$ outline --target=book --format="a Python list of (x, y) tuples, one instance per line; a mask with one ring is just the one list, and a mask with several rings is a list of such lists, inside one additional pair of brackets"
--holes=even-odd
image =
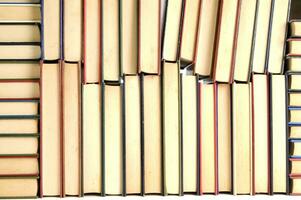
[(297, 139), (293, 140), (290, 140), (290, 150), (289, 155), (293, 158), (300, 158), (301, 154), (301, 142)]
[(20, 115), (25, 116), (37, 116), (39, 113), (38, 109), (39, 107), (38, 102), (30, 101), (24, 101), (26, 102), (20, 101), (14, 101), (12, 102), (6, 101), (4, 102), (0, 102), (0, 117), (1, 115), (10, 116), (16, 116)]
[(198, 155), (198, 138), (199, 138), (197, 130), (197, 77), (193, 75), (187, 75), (181, 74), (180, 80), (181, 82), (181, 112), (182, 118), (181, 122), (182, 132), (183, 169), (183, 190), (184, 194), (187, 193), (197, 193), (198, 189), (198, 166), (199, 166), (197, 157)]
[(19, 43), (28, 42), (40, 42), (41, 38), (40, 37), (41, 33), (40, 32), (39, 26), (35, 24), (27, 24), (25, 25), (21, 24), (15, 25), (17, 24), (2, 24), (0, 27), (0, 31), (6, 34), (1, 34), (0, 37), (0, 42), (15, 42), (13, 43), (21, 42)]
[(126, 133), (125, 141), (125, 148), (126, 172), (126, 194), (141, 194), (142, 180), (142, 167), (141, 163), (142, 159), (141, 151), (142, 147), (141, 140), (142, 139), (141, 134), (141, 126), (140, 121), (141, 123), (140, 86), (140, 80), (139, 76), (133, 76), (127, 75), (129, 76), (124, 76), (124, 80), (125, 86), (124, 90), (125, 98), (125, 135)]
[(40, 96), (39, 82), (30, 80), (26, 81), (11, 81), (3, 80), (1, 81), (0, 82), (0, 98), (5, 99), (32, 99), (39, 98)]
[(295, 38), (291, 38), (287, 40), (288, 42), (288, 54), (291, 55), (300, 55), (301, 53), (301, 39)]
[(293, 20), (291, 21), (290, 22), (290, 36), (293, 37), (301, 37), (301, 21), (297, 20)]
[(215, 101), (216, 117), (215, 121), (215, 125), (217, 128), (217, 136), (218, 134), (217, 143), (217, 152), (218, 156), (217, 160), (218, 164), (218, 176), (218, 193), (227, 193), (232, 192), (232, 128), (231, 123), (232, 125), (231, 114), (232, 116), (231, 109), (231, 85), (227, 84), (216, 84)]
[(63, 28), (64, 34), (63, 39), (64, 55), (64, 59), (65, 61), (69, 61), (78, 62), (82, 60), (82, 49), (81, 51), (82, 43), (82, 21), (83, 23), (82, 16), (82, 6), (83, 8), (82, 1), (79, 0), (75, 1), (62, 0), (64, 1), (64, 5), (63, 10), (64, 8)]
[(124, 164), (122, 158), (124, 154), (123, 149), (123, 129), (122, 131), (123, 116), (122, 111), (123, 113), (122, 89), (123, 85), (108, 85), (106, 84), (102, 86), (103, 101), (102, 104), (102, 119), (103, 121), (102, 126), (103, 148), (102, 146), (104, 156), (102, 159), (103, 164), (102, 168), (103, 172), (102, 176), (104, 181), (102, 184), (103, 190), (102, 189), (103, 195), (119, 195), (123, 194), (123, 185), (124, 181), (123, 177), (123, 168)]
[(61, 113), (61, 68), (61, 64), (57, 63), (43, 63), (41, 69), (41, 100), (41, 130), (42, 134), (41, 141), (41, 167), (42, 175), (40, 180), (41, 182), (41, 196), (62, 196), (62, 176), (63, 178), (62, 170), (63, 166), (61, 165), (62, 157), (62, 143), (61, 136), (62, 138), (61, 128), (62, 124)]
[(61, 27), (62, 23), (61, 18), (61, 14), (60, 10), (64, 8), (61, 7), (61, 1), (63, 0), (54, 0), (52, 1), (44, 1), (43, 4), (43, 42), (44, 52), (43, 59), (46, 60), (57, 60), (61, 58), (61, 36), (62, 38), (61, 31)]
[(40, 3), (41, 0), (0, 0), (0, 3)]
[(138, 27), (139, 32), (138, 33), (138, 47), (139, 51), (138, 58), (138, 63), (139, 73), (160, 74), (161, 54), (161, 0), (147, 1), (149, 0), (139, 0), (138, 5), (138, 16), (139, 20)]
[(237, 42), (237, 37), (240, 15), (241, 0), (227, 0), (222, 3), (220, 10), (218, 21), (219, 26), (217, 32), (218, 32), (216, 45), (214, 54), (213, 73), (213, 80), (221, 82), (233, 82), (233, 72), (234, 68), (233, 63), (233, 56), (236, 48)]
[(163, 45), (163, 49), (162, 56), (164, 60), (171, 61), (177, 61), (179, 56), (179, 46), (181, 31), (182, 13), (184, 6), (184, 1), (180, 0), (175, 0), (173, 1), (167, 1), (166, 9), (165, 12), (166, 12), (165, 21)]
[(291, 158), (290, 160), (291, 164), (291, 169), (290, 173), (293, 174), (300, 174), (301, 172), (301, 162), (300, 162), (301, 160), (299, 159), (295, 159)]
[(271, 13), (272, 4), (274, 0), (267, 0), (265, 1), (260, 1), (259, 5), (258, 6), (258, 11), (256, 23), (254, 45), (254, 54), (252, 68), (252, 72), (259, 73), (264, 73), (265, 71), (266, 59), (267, 54), (266, 52), (268, 47), (267, 45), (269, 41), (269, 32)]
[(217, 184), (218, 186), (217, 179), (217, 136), (215, 120), (216, 120), (216, 113), (214, 101), (214, 96), (216, 91), (215, 89), (215, 85), (202, 80), (199, 84), (199, 107), (200, 139), (200, 156), (199, 160), (200, 164), (200, 194), (208, 193), (212, 193), (217, 194), (217, 189), (218, 191)]
[(291, 194), (294, 195), (300, 195), (301, 191), (301, 180), (298, 176), (297, 178), (292, 178), (291, 181), (292, 181), (291, 186)]
[(3, 198), (20, 198), (29, 197), (33, 198), (37, 196), (38, 192), (38, 181), (36, 177), (29, 177), (31, 178), (25, 177), (19, 177), (14, 179), (10, 178), (1, 178), (0, 181), (0, 186), (1, 184), (0, 191), (0, 197)]
[(3, 22), (22, 22), (26, 23), (29, 22), (40, 22), (41, 20), (40, 4), (16, 3), (9, 3), (6, 1), (7, 3), (0, 4), (0, 13), (1, 13), (0, 17), (0, 21)]
[(286, 105), (285, 98), (286, 100), (285, 87), (285, 75), (271, 75), (270, 78), (270, 122), (271, 126), (270, 130), (271, 138), (271, 180), (272, 188), (271, 186), (272, 193), (286, 193), (287, 188), (286, 187), (287, 176), (286, 161), (287, 154), (286, 149), (286, 127), (284, 122), (286, 121), (286, 111), (285, 109)]
[(252, 132), (252, 114), (251, 83), (233, 83), (232, 88), (232, 104), (233, 136), (232, 135), (233, 148), (233, 194), (251, 194), (252, 182)]
[[(38, 151), (38, 139), (34, 137), (15, 137), (17, 138), (9, 137), (5, 137), (0, 139), (0, 155), (10, 154), (11, 155), (30, 154), (36, 154)], [(15, 125), (17, 124), (16, 122)]]
[(287, 70), (292, 71), (301, 71), (300, 67), (299, 67), (301, 63), (301, 57), (297, 56), (288, 56), (287, 59)]
[(142, 98), (141, 99), (141, 107), (143, 114), (141, 117), (141, 129), (143, 130), (142, 135), (144, 138), (144, 146), (143, 150), (144, 156), (144, 184), (145, 194), (163, 194), (163, 168), (162, 170), (163, 163), (162, 150), (163, 152), (162, 139), (162, 131), (161, 126), (162, 112), (161, 108), (162, 104), (161, 93), (161, 80), (160, 76), (156, 75), (143, 75), (142, 73), (140, 85)]
[(11, 44), (9, 45), (0, 45), (0, 60), (37, 60), (41, 58), (41, 50), (40, 46), (36, 45), (19, 45)]
[(253, 47), (254, 31), (257, 13), (257, 9), (260, 3), (257, 0), (253, 1), (249, 1), (243, 0), (241, 4), (241, 13), (239, 23), (238, 33), (237, 40), (237, 48), (235, 49), (234, 70), (234, 80), (239, 81), (247, 82), (250, 78), (250, 71), (251, 71), (250, 67), (253, 61)]
[(137, 74), (138, 68), (138, 4), (139, 0), (130, 0), (125, 3), (120, 3), (122, 19), (121, 22), (121, 45), (122, 57), (121, 61), (123, 73), (126, 74)]
[(70, 63), (64, 62), (62, 68), (62, 107), (62, 115), (63, 127), (61, 127), (63, 132), (63, 136), (64, 172), (64, 183), (65, 187), (64, 191), (65, 195), (75, 195), (79, 196), (82, 192), (80, 188), (81, 188), (81, 161), (82, 150), (81, 141), (82, 136), (81, 135), (81, 84), (80, 63)]
[(182, 163), (181, 154), (181, 138), (182, 136), (180, 124), (180, 102), (179, 73), (180, 69), (179, 63), (170, 63), (163, 60), (162, 69), (162, 73), (163, 111), (163, 133), (164, 173), (164, 181), (165, 179), (164, 192), (166, 194), (182, 194), (182, 185), (181, 168)]
[(269, 150), (270, 148), (270, 144), (269, 137), (270, 139), (269, 118), (269, 100), (268, 93), (269, 95), (268, 84), (268, 76), (266, 75), (253, 74), (252, 81), (252, 159), (253, 157), (252, 166), (253, 173), (252, 178), (253, 185), (252, 190), (252, 194), (261, 193), (270, 193), (270, 156)]
[(101, 23), (100, 19), (101, 13), (100, 11), (101, 7), (101, 2), (97, 0), (91, 0), (89, 1), (85, 0), (84, 3), (84, 45), (83, 49), (84, 53), (84, 83), (101, 83), (100, 73), (101, 57), (100, 58), (101, 53), (100, 48), (101, 50), (101, 41), (100, 37), (101, 33)]
[(4, 176), (8, 174), (11, 175), (17, 175), (15, 176), (22, 174), (24, 175), (39, 174), (39, 163), (37, 157), (25, 157), (21, 158), (17, 156), (15, 157), (10, 157), (6, 158), (4, 157), (0, 158), (0, 175), (2, 175)]
[(268, 72), (271, 73), (281, 74), (283, 72), (283, 68), (284, 64), (283, 59), (285, 53), (285, 49), (286, 41), (285, 43), (287, 32), (287, 25), (289, 14), (288, 16), (290, 2), (287, 0), (281, 0), (277, 1), (274, 1), (272, 19), (271, 17), (270, 43), (268, 49), (267, 62)]
[(180, 59), (189, 63), (190, 63), (194, 62), (195, 58), (195, 51), (196, 47), (197, 37), (199, 22), (200, 11), (201, 5), (201, 1), (199, 0), (196, 0), (192, 1), (184, 1), (185, 5), (184, 4), (183, 24), (181, 39), (180, 55)]
[(102, 71), (102, 77), (104, 81), (118, 81), (121, 73), (120, 60), (120, 54), (119, 50), (120, 46), (119, 36), (120, 32), (119, 28), (119, 9), (120, 5), (118, 0), (102, 0), (102, 14), (101, 12), (102, 33), (101, 31), (102, 43), (101, 55), (102, 61), (101, 65)]
[(30, 117), (26, 119), (26, 115), (25, 117), (24, 115), (22, 120), (22, 115), (21, 118), (17, 119), (6, 119), (4, 118), (0, 120), (0, 133), (11, 134), (34, 134), (38, 133), (38, 120), (31, 116), (28, 116)]
[(20, 62), (15, 61), (11, 61), (9, 62), (0, 62), (0, 79), (38, 79), (40, 76), (40, 64), (37, 62), (33, 62), (29, 61), (29, 62), (20, 61)]
[(216, 0), (203, 0), (200, 7), (201, 7), (199, 19), (196, 52), (195, 63), (194, 72), (202, 76), (210, 76), (212, 71), (213, 57), (214, 48), (216, 40), (215, 41), (216, 35), (217, 26), (218, 10), (221, 5), (220, 1)]
[(101, 156), (101, 120), (100, 115), (101, 103), (100, 90), (101, 88), (99, 84), (82, 84), (82, 108), (83, 144), (83, 183), (84, 187), (83, 192), (86, 194), (93, 193), (100, 194), (101, 192)]

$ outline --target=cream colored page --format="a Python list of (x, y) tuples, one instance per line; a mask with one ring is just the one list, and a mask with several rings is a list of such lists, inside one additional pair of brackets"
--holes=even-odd
[(233, 129), (233, 194), (250, 194), (251, 190), (251, 143), (251, 131), (250, 107), (250, 84), (238, 84), (234, 83), (233, 88), (233, 122), (234, 120)]
[(90, 1), (85, 1), (85, 20), (84, 26), (85, 32), (84, 44), (85, 66), (85, 82), (90, 83), (99, 83), (100, 81), (100, 33), (100, 1), (98, 0), (88, 0)]
[(80, 0), (64, 0), (64, 59), (67, 61), (72, 61), (77, 62), (81, 61), (81, 57), (82, 53), (81, 49), (82, 41), (82, 1)]
[(39, 98), (40, 94), (39, 89), (39, 83), (37, 82), (1, 82), (0, 85), (0, 98)]
[(55, 60), (60, 58), (60, 0), (44, 0), (44, 10), (43, 14), (44, 32), (44, 59), (49, 60)]
[(301, 154), (301, 142), (292, 142), (291, 145), (292, 146), (291, 155), (296, 156), (300, 156)]
[(58, 195), (60, 194), (60, 180), (61, 176), (60, 171), (60, 151), (61, 153), (60, 144), (60, 107), (59, 103), (60, 99), (59, 91), (60, 93), (59, 76), (60, 70), (58, 64), (43, 64), (42, 69), (42, 96), (41, 94), (42, 102), (41, 107), (42, 117), (41, 115), (42, 124), (41, 129), (43, 137), (42, 138), (43, 147), (42, 152), (42, 158), (43, 166), (42, 164), (43, 175), (42, 184), (43, 188), (43, 192), (45, 196)]
[(0, 174), (4, 175), (7, 174), (38, 174), (39, 172), (39, 167), (38, 158), (1, 158), (0, 161)]
[(301, 23), (298, 21), (294, 21), (290, 23), (291, 31), (291, 35), (296, 37), (297, 36), (301, 36)]
[(183, 188), (184, 192), (197, 192), (197, 151), (198, 147), (197, 146), (197, 121), (196, 117), (197, 113), (197, 106), (196, 97), (197, 93), (196, 84), (196, 76), (186, 76), (182, 75), (182, 106), (183, 112), (182, 110), (183, 130), (182, 134), (183, 136)]
[(83, 170), (84, 178), (83, 182), (84, 188), (84, 193), (101, 193), (101, 144), (100, 109), (100, 84), (84, 84), (83, 87), (83, 149)]
[(254, 145), (254, 174), (255, 186), (254, 191), (257, 193), (268, 193), (268, 162), (269, 158), (268, 144), (269, 137), (268, 136), (268, 107), (267, 109), (268, 104), (267, 95), (268, 95), (267, 86), (268, 77), (265, 75), (253, 75), (253, 96), (254, 100), (253, 104), (254, 114), (253, 112), (254, 120)]
[(301, 76), (299, 75), (293, 75), (289, 76), (289, 80), (290, 86), (289, 84), (289, 89), (300, 89), (301, 87)]
[(259, 1), (257, 21), (256, 30), (255, 35), (256, 35), (255, 39), (254, 48), (254, 53), (253, 64), (252, 68), (253, 72), (262, 73), (264, 72), (266, 55), (266, 51), (268, 36), (270, 14), (271, 6), (271, 1), (273, 0), (265, 0), (263, 1)]
[(102, 39), (103, 45), (103, 58), (102, 56), (103, 62), (103, 76), (104, 80), (108, 80), (115, 81), (119, 80), (119, 24), (119, 13), (118, 15), (119, 9), (119, 1), (117, 0), (103, 0), (102, 16), (103, 30), (103, 41)]
[(199, 31), (198, 36), (197, 51), (195, 65), (195, 72), (200, 75), (209, 76), (211, 72), (212, 65), (212, 61), (214, 46), (215, 37), (216, 29), (217, 15), (219, 3), (219, 0), (202, 0), (202, 2), (199, 21)]
[(289, 58), (287, 61), (287, 64), (288, 70), (295, 71), (301, 71), (301, 67), (300, 69), (301, 63), (301, 59), (298, 57), (291, 58), (293, 57)]
[(253, 31), (255, 20), (256, 8), (257, 0), (242, 0), (241, 3), (241, 13), (239, 21), (239, 28), (238, 33), (236, 53), (234, 69), (234, 79), (240, 81), (247, 81), (249, 76), (250, 63), (252, 47), (253, 39)]
[(289, 121), (291, 122), (300, 123), (301, 121), (301, 111), (299, 110), (291, 110), (290, 113), (290, 117)]
[(273, 145), (272, 150), (272, 154), (274, 155), (272, 159), (272, 164), (273, 168), (272, 170), (273, 184), (273, 188), (274, 192), (286, 192), (286, 124), (285, 126), (286, 118), (286, 114), (285, 106), (286, 108), (285, 95), (285, 76), (281, 75), (272, 75), (272, 94), (271, 98), (272, 106), (272, 137), (273, 141), (272, 142)]
[(295, 54), (299, 55), (301, 51), (301, 41), (297, 40), (292, 40), (288, 42), (288, 49), (289, 47), (288, 52), (290, 54)]
[(301, 162), (298, 160), (294, 161), (291, 161), (291, 173), (294, 174), (300, 174), (301, 172)]
[(32, 79), (36, 79), (40, 77), (40, 66), (38, 62), (34, 63), (35, 62), (28, 62), (21, 63), (9, 62), (1, 63), (0, 61), (0, 79), (23, 79), (27, 78)]
[(117, 195), (122, 193), (122, 132), (122, 118), (121, 86), (112, 86), (106, 85), (105, 88), (105, 134), (105, 190), (106, 194), (113, 194)]
[(41, 1), (39, 0), (0, 0), (0, 3), (4, 2), (5, 3), (9, 2), (14, 3), (38, 3)]
[(4, 137), (6, 138), (1, 138), (0, 143), (0, 154), (36, 154), (38, 150), (38, 141), (37, 137)]
[(38, 26), (36, 25), (6, 25), (2, 24), (0, 27), (0, 32), (5, 33), (0, 35), (0, 41), (3, 42), (40, 42), (40, 31)]
[[(38, 103), (36, 102), (1, 102), (0, 105), (0, 115), (37, 115), (38, 113)], [(36, 124), (37, 126), (37, 123)]]
[(38, 133), (38, 120), (34, 119), (1, 119), (0, 122), (0, 133), (7, 133), (24, 134), (33, 134)]
[(182, 6), (182, 0), (174, 0), (172, 1), (168, 1), (166, 19), (165, 30), (164, 34), (163, 59), (170, 61), (175, 61), (177, 60), (178, 48), (179, 39), (180, 33), (179, 34), (180, 29), (180, 25)]
[(80, 92), (79, 67), (77, 63), (75, 64), (64, 63), (63, 68), (63, 77), (64, 83), (63, 87), (64, 103), (64, 122), (64, 150), (65, 158), (64, 162), (65, 166), (65, 193), (69, 195), (78, 195), (80, 186), (80, 147), (80, 113)]
[(214, 84), (202, 84), (200, 89), (201, 91), (201, 137), (200, 135), (201, 141), (201, 167), (200, 165), (201, 171), (201, 191), (204, 193), (211, 193), (215, 191), (215, 151), (216, 145), (215, 147), (214, 117)]
[(163, 93), (164, 103), (163, 107), (164, 111), (164, 118), (163, 122), (164, 132), (164, 159), (166, 184), (165, 185), (166, 192), (169, 194), (179, 194), (180, 174), (180, 129), (179, 124), (180, 120), (179, 111), (179, 67), (177, 63), (164, 63), (163, 76)]
[(139, 23), (140, 29), (140, 48), (140, 71), (148, 73), (158, 73), (158, 68), (160, 56), (159, 47), (160, 38), (159, 35), (159, 28), (160, 24), (159, 23), (160, 12), (159, 8), (160, 0), (151, 0), (153, 1), (145, 0), (140, 0), (140, 25)]
[(218, 123), (218, 162), (219, 166), (218, 167), (219, 187), (219, 191), (226, 191), (228, 192), (232, 190), (232, 185), (231, 187), (232, 181), (232, 154), (231, 150), (232, 146), (231, 141), (231, 98), (230, 85), (226, 84), (218, 84), (218, 97), (217, 101)]
[(202, 2), (199, 0), (189, 0), (191, 1), (186, 1), (185, 6), (184, 18), (183, 23), (182, 39), (181, 44), (181, 50), (180, 55), (182, 60), (183, 59), (189, 61), (193, 61), (194, 57), (195, 48), (195, 44), (197, 36), (198, 23), (199, 11), (199, 4)]
[(38, 22), (41, 20), (40, 5), (36, 4), (24, 4), (20, 5), (8, 4), (4, 4), (0, 6), (0, 21), (5, 22), (31, 22)]
[(1, 45), (0, 48), (0, 59), (14, 59), (12, 60), (19, 59), (40, 59), (41, 55), (41, 50), (40, 46), (30, 45)]
[(0, 196), (3, 197), (26, 197), (26, 196), (30, 197), (34, 197), (38, 195), (38, 183), (37, 179), (0, 179), (0, 186), (1, 184), (0, 191)]
[(139, 76), (125, 76), (125, 108), (126, 144), (126, 189), (128, 194), (137, 194), (141, 193), (141, 145), (140, 140), (141, 142), (140, 134), (141, 136), (140, 129), (140, 99), (139, 80)]
[(137, 73), (138, 65), (138, 0), (129, 0), (124, 3), (122, 3), (122, 54), (123, 52), (122, 57), (123, 73), (128, 74), (135, 74)]
[(216, 66), (215, 73), (216, 71), (215, 78), (218, 81), (224, 82), (228, 82), (230, 78), (231, 66), (232, 56), (233, 46), (235, 31), (235, 26), (237, 10), (237, 6), (238, 0), (225, 0), (223, 3), (222, 14), (220, 30), (219, 41), (217, 49)]
[(289, 105), (292, 106), (300, 106), (301, 104), (301, 94), (299, 93), (293, 93), (289, 94)]
[(144, 92), (145, 90), (143, 102), (144, 100), (144, 146), (145, 152), (144, 156), (145, 161), (144, 166), (145, 164), (145, 193), (155, 193), (157, 194), (162, 192), (162, 163), (162, 156), (161, 154), (162, 150), (161, 121), (161, 114), (160, 77), (158, 76), (144, 76), (144, 81), (143, 88)]
[(274, 4), (273, 19), (271, 31), (270, 46), (268, 65), (268, 71), (271, 73), (282, 73), (282, 67), (284, 56), (284, 50), (286, 38), (286, 27), (287, 23), (288, 13), (289, 0), (277, 0)]
[(300, 178), (298, 179), (293, 179), (291, 188), (291, 192), (294, 193), (298, 193), (299, 194), (301, 190), (301, 179)]

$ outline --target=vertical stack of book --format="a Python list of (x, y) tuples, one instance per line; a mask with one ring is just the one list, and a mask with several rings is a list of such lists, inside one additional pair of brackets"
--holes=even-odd
[(0, 30), (1, 34), (0, 39), (0, 186), (0, 196), (7, 198), (28, 197), (35, 198), (38, 194), (38, 184), (40, 173), (40, 169), (39, 160), (41, 151), (39, 149), (40, 125), (39, 127), (40, 111), (39, 107), (40, 99), (40, 78), (41, 38), (41, 6), (39, 1), (28, 1), (24, 2), (8, 1), (0, 1)]

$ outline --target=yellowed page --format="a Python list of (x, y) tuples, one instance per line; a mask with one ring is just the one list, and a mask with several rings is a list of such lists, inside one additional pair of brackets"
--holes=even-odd
[(140, 140), (141, 142), (140, 123), (140, 95), (139, 80), (139, 76), (125, 76), (125, 124), (126, 130), (125, 128), (126, 134), (126, 190), (127, 194), (137, 194), (141, 193), (141, 145)]
[(254, 53), (253, 64), (252, 68), (253, 72), (262, 73), (264, 72), (266, 56), (266, 52), (268, 36), (269, 25), (270, 17), (271, 4), (272, 0), (267, 0), (263, 1), (260, 1), (259, 4), (258, 9), (256, 30), (255, 35), (256, 35), (255, 39), (254, 48)]
[(61, 176), (60, 169), (60, 150), (60, 116), (60, 94), (59, 76), (60, 70), (58, 64), (43, 64), (42, 69), (42, 92), (41, 96), (42, 100), (41, 110), (42, 114), (41, 118), (42, 122), (41, 130), (42, 132), (42, 163), (43, 177), (42, 182), (44, 196), (55, 196), (60, 194), (60, 180)]
[(140, 0), (140, 25), (139, 23), (140, 31), (140, 56), (140, 71), (148, 73), (158, 73), (158, 68), (160, 57), (159, 43), (161, 38), (159, 35), (160, 28), (159, 19), (160, 9), (159, 11), (160, 4), (160, 0), (151, 0), (153, 1), (145, 0)]
[(195, 73), (197, 73), (205, 76), (209, 76), (211, 72), (212, 65), (212, 61), (214, 46), (215, 37), (216, 29), (217, 15), (219, 3), (219, 0), (202, 0), (201, 7), (199, 22), (199, 31), (198, 36), (197, 51), (195, 65)]
[(128, 1), (122, 3), (122, 54), (123, 52), (122, 57), (123, 73), (128, 74), (136, 74), (138, 69), (138, 0), (126, 0)]
[(105, 100), (104, 104), (105, 112), (105, 125), (104, 123), (105, 129), (105, 186), (105, 190), (106, 194), (117, 195), (122, 194), (122, 117), (121, 86), (115, 86), (105, 85)]
[(183, 192), (197, 192), (197, 161), (198, 163), (197, 154), (197, 121), (196, 117), (197, 113), (197, 105), (196, 98), (197, 100), (196, 76), (190, 76), (182, 75), (182, 116), (183, 124), (182, 128), (183, 130), (182, 134), (183, 138)]
[(168, 194), (179, 194), (180, 182), (180, 131), (179, 98), (179, 65), (176, 63), (169, 63), (165, 62), (163, 65), (163, 103), (164, 101), (163, 108), (164, 118), (163, 122), (164, 144), (164, 150), (165, 182), (165, 189)]
[(229, 82), (231, 69), (232, 54), (235, 31), (235, 25), (237, 12), (237, 8), (238, 0), (224, 0), (223, 5), (222, 11), (222, 15), (220, 29), (219, 42), (217, 46), (217, 53), (215, 71), (215, 80), (222, 82)]
[(38, 158), (1, 158), (0, 161), (0, 174), (4, 175), (7, 174), (38, 174), (39, 172), (39, 167)]
[[(0, 115), (37, 115), (38, 113), (38, 103), (36, 102), (1, 102), (0, 105)], [(36, 124), (37, 126), (37, 123)]]
[(217, 98), (218, 117), (217, 121), (218, 125), (218, 165), (219, 191), (221, 192), (225, 191), (226, 192), (232, 192), (232, 154), (231, 150), (232, 146), (231, 141), (232, 136), (231, 135), (231, 96), (230, 85), (226, 84), (218, 84), (217, 94), (218, 100)]
[(204, 193), (213, 193), (215, 190), (215, 147), (216, 149), (215, 142), (215, 136), (214, 127), (215, 123), (214, 118), (214, 85), (212, 84), (201, 83), (200, 87), (201, 93), (200, 92), (201, 110), (201, 123), (200, 121), (201, 127), (200, 135), (201, 145), (201, 151), (200, 149), (201, 155), (201, 167), (200, 165), (201, 173), (201, 191)]
[(12, 60), (19, 59), (40, 59), (41, 55), (41, 50), (40, 46), (36, 45), (1, 45), (0, 48), (0, 59), (14, 59)]
[(300, 174), (301, 172), (301, 162), (298, 160), (294, 160), (296, 161), (291, 161), (291, 169), (290, 173), (295, 174)]
[(151, 75), (143, 77), (144, 81), (143, 87), (144, 93), (144, 100), (143, 98), (144, 106), (144, 147), (145, 151), (144, 155), (145, 163), (145, 193), (154, 193), (158, 194), (163, 192), (162, 189), (162, 156), (161, 154), (162, 150), (161, 117), (161, 112), (160, 77)]
[(182, 35), (181, 47), (181, 51), (180, 53), (181, 59), (183, 59), (191, 62), (193, 60), (195, 49), (195, 44), (197, 36), (198, 23), (199, 11), (199, 4), (202, 2), (199, 0), (189, 0), (191, 1), (186, 1), (185, 6), (185, 10), (184, 15)]
[(40, 5), (36, 4), (23, 4), (19, 5), (9, 4), (2, 4), (0, 7), (0, 21), (5, 22), (40, 22), (41, 18), (40, 7)]
[(291, 58), (287, 59), (287, 64), (288, 70), (295, 71), (301, 71), (300, 65), (301, 67), (301, 61), (300, 57), (289, 57)]
[(301, 50), (301, 41), (297, 40), (292, 40), (288, 42), (288, 53), (291, 54), (300, 54)]
[(44, 32), (44, 59), (49, 60), (54, 60), (59, 59), (60, 55), (60, 0), (44, 0), (44, 10), (43, 14)]
[(274, 2), (273, 19), (271, 31), (270, 46), (270, 48), (268, 60), (268, 72), (273, 73), (282, 73), (282, 67), (284, 54), (284, 50), (286, 38), (286, 28), (288, 15), (288, 11), (289, 1), (287, 0), (278, 0)]
[(80, 148), (81, 150), (80, 141), (80, 125), (81, 121), (80, 116), (80, 98), (81, 100), (80, 91), (80, 78), (79, 69), (78, 63), (64, 63), (63, 68), (63, 78), (64, 82), (63, 85), (63, 89), (64, 103), (63, 101), (64, 109), (64, 122), (64, 150), (65, 158), (64, 162), (65, 174), (65, 191), (66, 195), (79, 195), (80, 181)]
[(233, 106), (232, 110), (233, 114), (233, 194), (251, 194), (251, 175), (252, 171), (251, 166), (251, 134), (251, 112), (250, 107), (251, 103), (250, 96), (250, 84), (241, 84), (233, 83)]
[(294, 179), (292, 180), (292, 184), (291, 188), (292, 186), (291, 191), (292, 193), (296, 193), (300, 194), (301, 188), (301, 179), (299, 178), (298, 179)]
[(14, 62), (0, 62), (0, 79), (36, 79), (40, 77), (40, 66), (38, 62), (24, 62), (20, 63)]
[(90, 1), (85, 1), (85, 21), (84, 25), (85, 33), (84, 45), (85, 65), (85, 81), (88, 83), (99, 83), (100, 81), (100, 1), (98, 0), (88, 0)]
[(37, 179), (25, 179), (19, 178), (21, 179), (0, 179), (0, 186), (1, 184), (0, 191), (0, 196), (3, 197), (34, 197), (38, 195), (38, 183)]
[(100, 84), (87, 84), (83, 86), (83, 139), (83, 150), (84, 164), (83, 168), (84, 178), (83, 182), (84, 188), (84, 193), (101, 193), (101, 144), (100, 109)]
[(301, 104), (301, 94), (299, 93), (293, 93), (289, 94), (289, 105), (292, 106), (300, 106)]
[(81, 61), (82, 51), (82, 20), (82, 4), (83, 4), (81, 0), (64, 0), (64, 59), (67, 61), (72, 61), (77, 62)]
[(26, 133), (31, 134), (38, 133), (38, 120), (34, 119), (1, 119), (0, 122), (0, 133), (3, 133), (28, 134)]
[(296, 37), (300, 37), (301, 35), (301, 23), (298, 21), (294, 21), (290, 23), (291, 31), (291, 36)]
[(40, 94), (39, 89), (39, 83), (37, 82), (1, 82), (0, 85), (0, 98), (39, 98)]
[(0, 27), (0, 32), (6, 34), (1, 34), (0, 37), (0, 41), (3, 42), (40, 42), (40, 31), (38, 26), (36, 25), (8, 25), (2, 24)]
[(293, 142), (290, 144), (291, 148), (291, 155), (294, 156), (300, 156), (301, 154), (301, 142)]
[(38, 150), (38, 138), (36, 137), (5, 137), (0, 139), (0, 154), (36, 154)]
[(168, 1), (166, 18), (164, 35), (163, 54), (163, 59), (170, 61), (175, 61), (177, 60), (178, 48), (180, 33), (180, 25), (182, 6), (182, 0), (175, 0), (171, 1)]

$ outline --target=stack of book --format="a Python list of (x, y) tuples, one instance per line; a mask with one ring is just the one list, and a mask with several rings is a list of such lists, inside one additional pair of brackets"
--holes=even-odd
[(301, 194), (301, 137), (299, 131), (301, 124), (301, 102), (299, 98), (301, 91), (301, 17), (300, 12), (301, 4), (298, 0), (94, 0), (0, 0), (0, 198), (101, 195), (134, 195), (237, 194)]

